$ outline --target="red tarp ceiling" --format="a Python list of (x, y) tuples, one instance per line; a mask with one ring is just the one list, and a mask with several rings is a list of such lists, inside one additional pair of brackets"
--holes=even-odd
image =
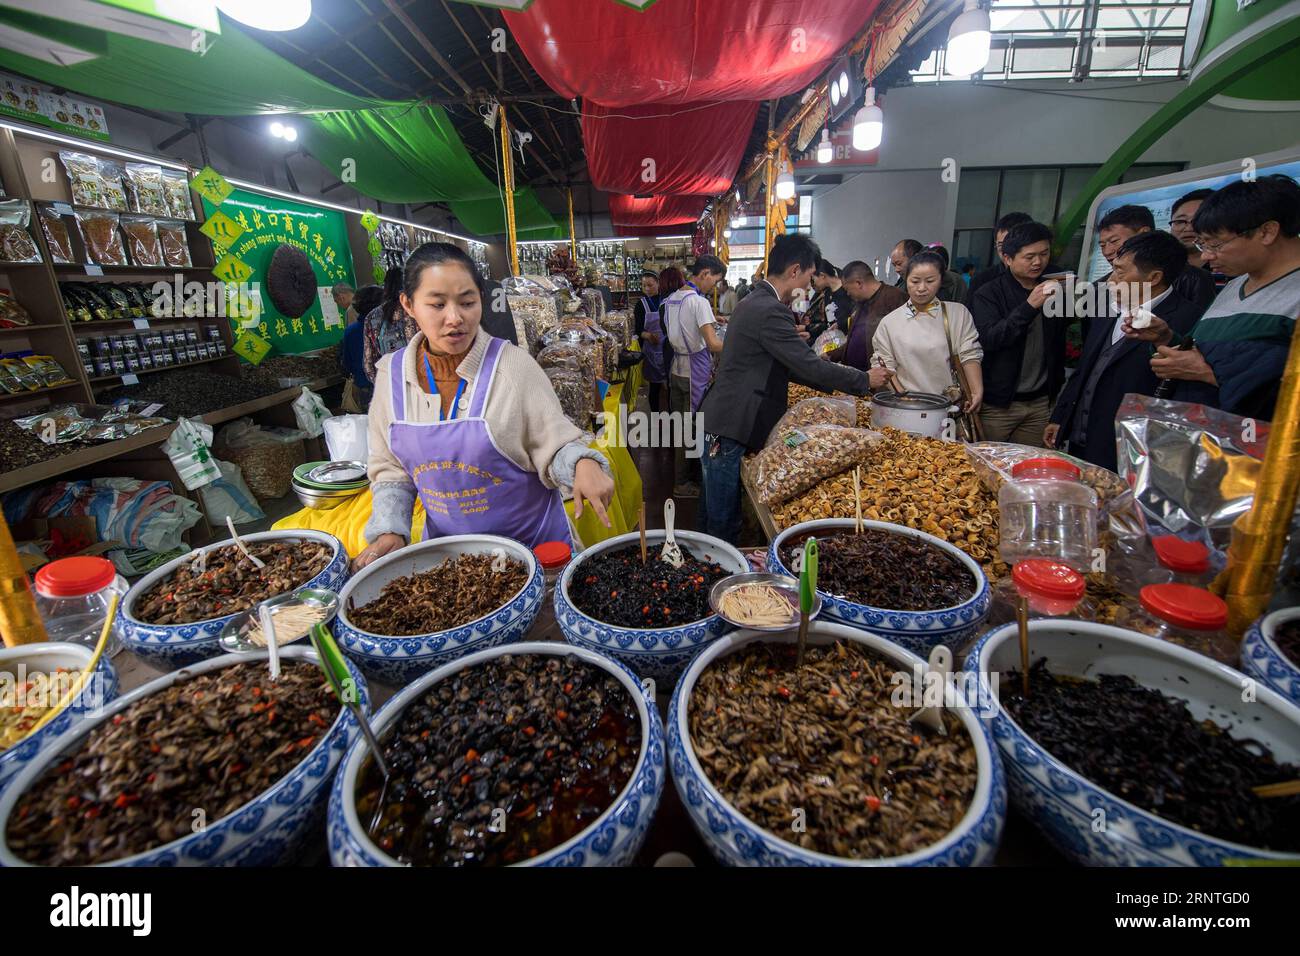
[[(660, 229), (667, 226), (693, 226), (703, 211), (706, 201), (704, 197), (678, 196), (653, 196), (646, 198), (638, 198), (632, 195), (613, 194), (609, 196), (609, 216), (616, 230), (622, 234), (623, 227), (648, 227)], [(677, 231), (689, 232), (688, 228)]]
[(614, 233), (618, 236), (624, 238), (655, 238), (673, 236), (689, 239), (694, 228), (694, 223), (685, 223), (676, 225), (654, 226), (628, 226), (614, 225)]
[(553, 91), (612, 107), (767, 99), (790, 94), (814, 82), (867, 21), (880, 0), (748, 0), (742, 3), (720, 3), (716, 0), (659, 0), (643, 12), (615, 3), (589, 0), (535, 0), (526, 11), (503, 13), (513, 35), (534, 68)]
[(582, 124), (584, 144), (593, 186), (609, 193), (685, 195), (715, 195), (727, 189), (737, 173), (759, 105), (756, 101), (685, 106), (609, 107), (587, 102)]

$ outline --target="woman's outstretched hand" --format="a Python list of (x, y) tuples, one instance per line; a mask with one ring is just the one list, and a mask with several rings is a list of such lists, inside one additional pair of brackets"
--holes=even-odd
[(391, 533), (385, 533), (380, 535), (363, 550), (357, 556), (351, 563), (351, 569), (353, 573), (358, 572), (371, 563), (381, 557), (405, 546), (406, 542), (401, 536)]
[(606, 528), (612, 526), (606, 510), (611, 500), (614, 492), (614, 482), (604, 471), (597, 462), (588, 457), (577, 461), (573, 486), (574, 520), (580, 518), (584, 509), (584, 501), (592, 507)]

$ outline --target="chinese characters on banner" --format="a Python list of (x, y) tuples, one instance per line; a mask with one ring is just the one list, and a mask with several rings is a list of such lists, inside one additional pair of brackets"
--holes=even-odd
[[(257, 326), (250, 330), (268, 340), (278, 353), (302, 353), (340, 342), (343, 330), (342, 319), (336, 309), (322, 310), (321, 297), (329, 297), (332, 286), (338, 282), (355, 283), (345, 218), (342, 213), (235, 188), (223, 200), (218, 211), (211, 198), (204, 194), (204, 210), (210, 226), (219, 270), (226, 257), (231, 257), (227, 267), (236, 276), (247, 266), (248, 274), (242, 280), (264, 290), (260, 297), (261, 312)], [(277, 247), (288, 244), (306, 253), (316, 277), (319, 298), (303, 316), (295, 317), (282, 316), (265, 293), (266, 271)]]

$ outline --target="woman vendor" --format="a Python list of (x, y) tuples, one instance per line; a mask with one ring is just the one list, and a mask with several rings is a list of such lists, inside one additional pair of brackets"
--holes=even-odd
[(364, 531), (368, 546), (353, 560), (354, 571), (407, 544), (416, 494), (426, 510), (425, 539), (464, 533), (495, 534), (513, 538), (530, 547), (552, 540), (570, 541), (568, 521), (559, 488), (572, 488), (576, 518), (589, 504), (608, 527), (606, 509), (615, 488), (606, 459), (581, 441), (581, 431), (566, 418), (544, 372), (526, 352), (480, 329), (484, 282), (471, 258), (456, 246), (430, 242), (415, 250), (406, 263), (400, 306), (420, 329), (406, 346), (379, 361), (369, 418), (369, 473), (374, 508)]

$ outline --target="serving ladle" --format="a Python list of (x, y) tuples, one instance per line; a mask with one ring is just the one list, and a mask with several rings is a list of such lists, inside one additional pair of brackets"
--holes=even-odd
[[(923, 706), (911, 715), (909, 722), (923, 725), (946, 737), (947, 731), (942, 718), (944, 696), (947, 692), (948, 676), (952, 672), (953, 658), (951, 650), (942, 644), (931, 649), (928, 661), (927, 679), (930, 673), (939, 674), (940, 690), (940, 703), (936, 706)], [(920, 688), (921, 700), (924, 705), (925, 684), (927, 680), (923, 679)]]
[(684, 555), (676, 541), (674, 532), (675, 514), (675, 502), (669, 497), (665, 502), (664, 511), (666, 534), (666, 539), (660, 554), (660, 560), (670, 564), (675, 568), (681, 568), (685, 561)]

